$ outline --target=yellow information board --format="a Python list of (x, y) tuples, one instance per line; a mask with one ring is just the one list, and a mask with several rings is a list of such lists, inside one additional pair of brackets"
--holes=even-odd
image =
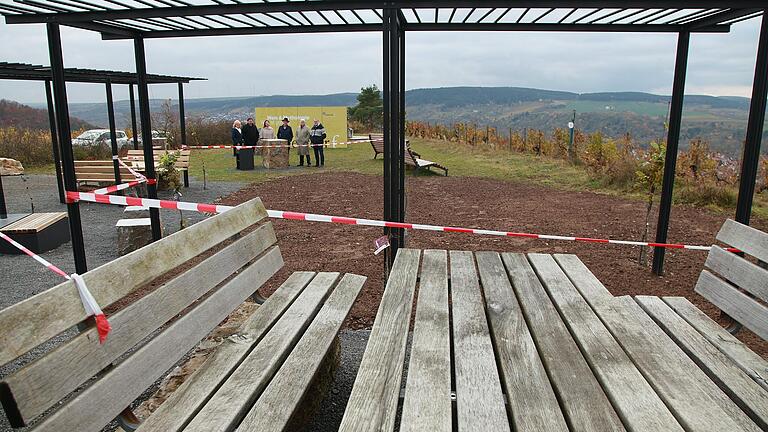
[(286, 117), (290, 119), (290, 125), (294, 131), (294, 136), (299, 126), (299, 120), (305, 119), (307, 126), (311, 128), (313, 124), (313, 119), (318, 119), (326, 129), (327, 139), (328, 143), (337, 142), (344, 142), (348, 141), (347, 134), (347, 107), (343, 106), (336, 106), (332, 107), (257, 107), (255, 110), (255, 122), (260, 128), (265, 120), (269, 120), (273, 128), (277, 131), (278, 127), (282, 124), (282, 119)]

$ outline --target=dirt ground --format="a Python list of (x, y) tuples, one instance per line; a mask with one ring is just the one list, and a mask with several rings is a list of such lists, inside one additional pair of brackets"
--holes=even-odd
[[(588, 192), (562, 191), (540, 186), (483, 179), (428, 176), (408, 176), (407, 181), (407, 222), (539, 233), (634, 240), (641, 239), (644, 223), (645, 206), (643, 202)], [(685, 296), (711, 316), (717, 318), (719, 311), (692, 290), (706, 258), (705, 251), (667, 250), (664, 276), (658, 277), (637, 264), (639, 248), (613, 245), (503, 238), (456, 233), (411, 231), (407, 241), (407, 247), (463, 250), (483, 250), (577, 254), (614, 295), (640, 294)], [(351, 272), (367, 276), (368, 281), (346, 324), (351, 329), (370, 327), (374, 320), (384, 283), (384, 258), (373, 254), (373, 241), (383, 233), (380, 228), (351, 226), (288, 220), (274, 220), (275, 227), (286, 265), (274, 281), (283, 281), (292, 272), (300, 270)], [(383, 190), (381, 177), (350, 173), (331, 173), (327, 172), (286, 178), (252, 185), (221, 199), (221, 203), (233, 205), (259, 196), (269, 209), (381, 219)], [(728, 215), (690, 207), (677, 206), (673, 209), (669, 238), (673, 242), (707, 245), (713, 243), (717, 231)], [(738, 337), (764, 357), (768, 357), (768, 343), (747, 331), (741, 331)], [(766, 230), (766, 223), (756, 220), (754, 226)], [(278, 286), (273, 285), (266, 288), (267, 294)]]

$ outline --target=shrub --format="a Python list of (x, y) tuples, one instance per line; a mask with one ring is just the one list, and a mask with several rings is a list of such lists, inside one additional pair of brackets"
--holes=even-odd
[(705, 206), (712, 205), (723, 208), (735, 208), (737, 200), (737, 192), (736, 188), (719, 186), (711, 182), (705, 181), (697, 182), (685, 182), (678, 187), (676, 193), (676, 201), (680, 203), (696, 205), (697, 206)]
[(52, 146), (49, 132), (11, 127), (0, 128), (0, 157), (12, 158), (19, 161), (25, 166), (41, 166), (53, 163)]
[(169, 190), (178, 191), (182, 185), (179, 172), (175, 167), (175, 163), (178, 159), (178, 155), (174, 153), (165, 152), (160, 158), (158, 162), (157, 179), (158, 177), (158, 189), (163, 190)]

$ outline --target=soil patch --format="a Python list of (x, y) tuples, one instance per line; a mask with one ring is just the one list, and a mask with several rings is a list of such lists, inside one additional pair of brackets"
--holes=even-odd
[[(407, 180), (407, 222), (591, 237), (607, 237), (619, 239), (641, 239), (644, 224), (644, 202), (589, 192), (564, 191), (535, 185), (467, 177), (409, 176)], [(614, 295), (684, 295), (712, 317), (719, 318), (719, 311), (692, 290), (706, 258), (705, 252), (668, 250), (666, 255), (665, 276), (659, 277), (637, 264), (639, 248), (625, 246), (503, 238), (455, 233), (410, 231), (407, 247), (464, 250), (481, 250), (577, 254)], [(265, 290), (270, 294), (290, 273), (298, 270), (352, 272), (369, 277), (363, 292), (351, 313), (346, 326), (356, 329), (371, 327), (384, 288), (383, 257), (373, 255), (373, 240), (382, 235), (382, 229), (288, 220), (273, 220), (286, 265)], [(272, 209), (381, 219), (383, 190), (381, 177), (352, 173), (334, 173), (326, 172), (273, 180), (251, 185), (221, 199), (224, 204), (234, 205), (260, 196), (266, 207)], [(717, 231), (728, 215), (686, 206), (676, 206), (673, 211), (669, 239), (675, 242), (709, 245), (713, 242)], [(741, 331), (738, 337), (764, 357), (768, 357), (768, 343), (748, 331)], [(766, 230), (765, 221), (755, 221), (756, 227)]]

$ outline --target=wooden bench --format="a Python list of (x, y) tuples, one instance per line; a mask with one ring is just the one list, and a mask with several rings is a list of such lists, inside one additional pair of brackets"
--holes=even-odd
[[(180, 360), (284, 265), (274, 232), (261, 201), (257, 198), (171, 235), (82, 275), (97, 302), (104, 308), (156, 281), (159, 287), (108, 316), (113, 329), (104, 344), (99, 344), (98, 337), (86, 316), (75, 286), (70, 280), (0, 312), (0, 364), (6, 364), (77, 324), (85, 324), (88, 328), (40, 357), (1, 379), (0, 400), (13, 427), (35, 424), (35, 431), (100, 431)], [(139, 426), (140, 431), (174, 431), (212, 426), (256, 430), (282, 430), (296, 410), (366, 279), (352, 274), (294, 272), (241, 326), (239, 333), (225, 340), (200, 368)]]
[[(404, 161), (407, 166), (410, 166), (418, 170), (423, 169), (431, 170), (432, 167), (443, 170), (446, 177), (448, 174), (448, 168), (432, 161), (421, 159), (421, 155), (411, 149), (407, 140), (406, 143), (406, 152), (404, 156)], [(373, 158), (376, 159), (377, 155), (384, 153), (384, 142), (383, 135), (377, 134), (370, 134), (369, 137), (372, 147), (375, 153)]]
[[(78, 183), (83, 184), (91, 183), (99, 185), (104, 184), (114, 184), (118, 183), (114, 173), (114, 164), (112, 160), (82, 160), (80, 161), (75, 161), (75, 176)], [(126, 182), (135, 180), (134, 175), (126, 168), (121, 165), (120, 170), (121, 182)], [(131, 165), (129, 162), (127, 165)]]
[[(70, 236), (67, 213), (63, 212), (52, 212), (48, 213), (36, 213), (30, 214), (0, 228), (0, 232), (2, 232), (31, 250), (36, 253), (42, 253), (54, 249), (70, 240)], [(9, 253), (18, 254), (23, 253), (11, 245), (4, 242), (0, 246), (0, 253)]]
[[(177, 159), (174, 165), (175, 169), (183, 172), (184, 187), (189, 187), (189, 181), (188, 172), (190, 164), (190, 150), (161, 150), (155, 149), (152, 153), (156, 170), (159, 166), (159, 160), (166, 152), (177, 155)], [(125, 159), (133, 163), (138, 171), (145, 171), (144, 155), (143, 150), (139, 150), (129, 149)]]
[[(399, 431), (574, 431), (759, 431), (768, 428), (768, 393), (758, 378), (768, 376), (768, 364), (684, 299), (614, 297), (575, 255), (557, 255), (400, 249), (392, 267), (377, 315), (339, 431), (368, 431), (393, 430), (399, 407), (402, 411)], [(407, 343), (415, 293), (418, 288), (411, 345)], [(754, 314), (738, 315), (736, 308), (726, 308), (738, 318), (754, 324)], [(404, 362), (410, 349), (407, 380), (402, 386)], [(765, 287), (767, 279), (763, 275), (759, 285)], [(766, 246), (768, 240), (752, 240)]]
[(379, 134), (369, 134), (369, 140), (372, 146), (374, 153), (374, 160), (380, 154), (384, 154), (384, 140), (383, 135)]

